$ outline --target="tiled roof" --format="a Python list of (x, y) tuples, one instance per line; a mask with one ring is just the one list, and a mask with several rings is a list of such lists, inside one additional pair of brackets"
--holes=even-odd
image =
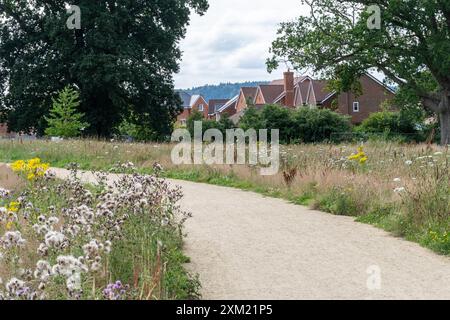
[(184, 108), (188, 108), (192, 105), (190, 103), (191, 101), (191, 95), (187, 93), (183, 92), (178, 92), (179, 95), (182, 100), (182, 105)]
[(282, 85), (260, 85), (259, 87), (261, 91), (264, 98), (265, 102), (269, 104), (274, 102), (274, 101), (278, 96), (282, 94), (284, 90), (284, 86)]
[(192, 95), (191, 98), (190, 103), (190, 107), (192, 107), (201, 96), (199, 95)]
[(306, 98), (308, 91), (310, 83), (310, 81), (304, 81), (298, 84), (298, 88), (300, 89), (300, 93), (304, 101)]
[(231, 108), (235, 108), (239, 97), (239, 94), (228, 101), (225, 105), (220, 108), (217, 112), (221, 113), (227, 109), (231, 107)]
[(229, 99), (211, 99), (208, 104), (209, 106), (209, 114), (213, 114), (215, 113), (229, 101)]
[[(284, 85), (284, 79), (277, 79), (275, 80), (274, 80), (269, 84), (274, 85)], [(301, 76), (299, 77), (295, 77), (294, 81), (294, 85), (295, 85), (299, 82), (305, 79), (307, 77), (305, 76)]]
[(241, 89), (243, 93), (246, 100), (250, 98), (250, 99), (254, 99), (256, 96), (256, 92), (257, 94), (258, 87), (242, 87)]
[(317, 103), (320, 103), (321, 102), (331, 94), (332, 92), (327, 89), (326, 87), (328, 83), (328, 81), (324, 80), (313, 80), (313, 83), (312, 81), (315, 96)]

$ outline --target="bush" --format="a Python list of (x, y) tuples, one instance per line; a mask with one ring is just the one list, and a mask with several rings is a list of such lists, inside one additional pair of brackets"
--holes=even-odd
[(246, 131), (250, 129), (256, 129), (254, 130), (264, 129), (265, 127), (264, 120), (262, 117), (260, 112), (253, 106), (249, 106), (247, 109), (246, 108), (242, 117), (239, 122), (239, 127)]
[(240, 127), (245, 130), (252, 128), (257, 129), (280, 129), (280, 143), (293, 143), (297, 142), (308, 143), (314, 143), (327, 141), (338, 142), (345, 140), (351, 135), (351, 124), (348, 118), (327, 109), (319, 109), (303, 108), (296, 110), (289, 109), (276, 105), (266, 105), (260, 113), (254, 108), (248, 108), (240, 122)]
[(280, 143), (289, 143), (296, 139), (294, 128), (294, 116), (293, 118), (294, 111), (290, 109), (276, 105), (266, 105), (263, 109), (261, 115), (264, 124), (264, 128), (269, 130), (276, 129), (280, 129)]
[(234, 128), (234, 124), (229, 118), (229, 114), (223, 114), (218, 122), (214, 120), (204, 119), (203, 113), (198, 111), (194, 110), (192, 114), (188, 118), (186, 124), (187, 129), (190, 133), (193, 138), (194, 134), (194, 126), (195, 122), (202, 121), (202, 130), (204, 134), (208, 129), (219, 129), (225, 137), (226, 130)]
[(416, 110), (408, 109), (403, 109), (398, 112), (384, 111), (371, 114), (356, 130), (356, 132), (368, 134), (369, 137), (374, 138), (382, 138), (386, 140), (399, 140), (408, 142), (412, 141), (421, 142), (426, 140), (429, 134), (429, 129), (423, 123), (423, 113)]
[(341, 142), (349, 138), (351, 134), (352, 128), (349, 118), (327, 109), (318, 109), (302, 108), (294, 113), (294, 135), (297, 140), (304, 143), (329, 142)]

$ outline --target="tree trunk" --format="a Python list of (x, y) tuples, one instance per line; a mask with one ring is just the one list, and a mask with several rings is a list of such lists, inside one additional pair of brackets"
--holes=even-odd
[(441, 145), (446, 146), (446, 145), (450, 145), (450, 107), (448, 91), (444, 90), (441, 97), (441, 102), (439, 106), (439, 116), (440, 120), (441, 138)]
[(440, 121), (441, 137), (441, 145), (446, 146), (446, 145), (450, 145), (450, 109), (449, 111), (447, 107), (447, 111), (443, 110), (444, 111), (439, 114)]

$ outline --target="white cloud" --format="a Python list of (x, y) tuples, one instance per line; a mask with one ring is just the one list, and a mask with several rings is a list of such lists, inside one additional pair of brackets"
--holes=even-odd
[(184, 88), (207, 84), (214, 84), (222, 82), (229, 82), (263, 80), (268, 80), (281, 77), (282, 69), (269, 75), (264, 64), (269, 55), (269, 50), (272, 41), (276, 38), (276, 32), (280, 23), (292, 20), (306, 12), (299, 0), (209, 0), (210, 8), (204, 16), (193, 15), (191, 24), (188, 28), (187, 37), (180, 43), (183, 54), (180, 73), (175, 76), (176, 88)]

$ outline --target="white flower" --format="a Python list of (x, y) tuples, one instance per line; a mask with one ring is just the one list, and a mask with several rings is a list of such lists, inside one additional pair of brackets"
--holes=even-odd
[(81, 275), (79, 272), (75, 272), (67, 278), (66, 283), (67, 288), (69, 291), (70, 292), (81, 290)]
[(401, 179), (399, 178), (396, 178), (392, 181), (399, 183), (397, 182), (401, 182)]
[(413, 164), (414, 163), (410, 160), (408, 160), (404, 163), (409, 166)]
[(395, 191), (393, 192), (397, 193), (401, 193), (405, 191), (406, 189), (403, 187), (399, 187), (393, 190)]
[(45, 235), (45, 239), (44, 241), (46, 246), (50, 248), (52, 247), (55, 248), (63, 248), (66, 244), (66, 238), (62, 233), (54, 231), (50, 231)]
[(10, 192), (11, 191), (1, 188), (0, 189), (0, 198), (3, 198), (9, 196)]
[(20, 247), (24, 245), (26, 241), (23, 239), (21, 233), (18, 231), (9, 231), (4, 234), (4, 235), (0, 240), (0, 244), (2, 244), (4, 248), (10, 248), (14, 246)]
[(6, 283), (5, 287), (8, 292), (13, 295), (17, 295), (17, 292), (22, 289), (23, 289), (25, 285), (24, 281), (18, 279), (13, 277)]
[(46, 283), (52, 274), (52, 269), (50, 263), (44, 260), (39, 260), (36, 265), (36, 269), (34, 273), (34, 277)]

